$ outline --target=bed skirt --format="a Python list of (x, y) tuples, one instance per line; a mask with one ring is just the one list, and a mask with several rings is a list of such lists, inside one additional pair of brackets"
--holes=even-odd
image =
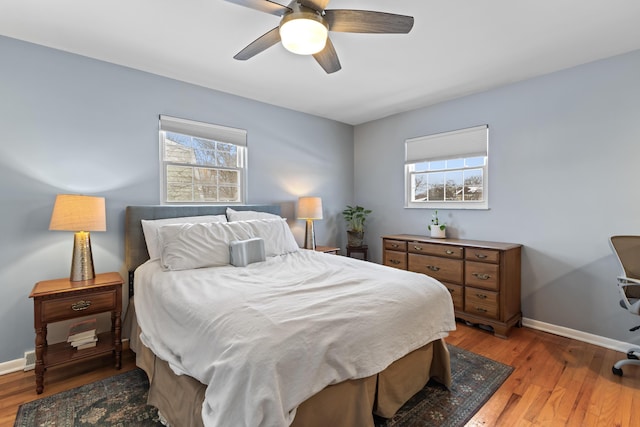
[[(451, 380), (449, 353), (443, 339), (439, 339), (424, 346), (395, 361), (383, 371), (373, 376), (351, 380), (328, 386), (315, 395), (305, 401), (298, 407), (292, 427), (374, 427), (373, 414), (386, 418), (392, 417), (400, 407), (432, 378), (450, 388)], [(132, 300), (127, 314), (130, 330), (130, 347), (136, 354), (136, 364), (146, 372), (150, 385), (148, 404), (155, 406), (172, 427), (203, 427), (201, 412), (206, 386), (189, 376), (174, 374), (167, 362), (154, 355), (139, 339), (140, 331), (136, 321)]]

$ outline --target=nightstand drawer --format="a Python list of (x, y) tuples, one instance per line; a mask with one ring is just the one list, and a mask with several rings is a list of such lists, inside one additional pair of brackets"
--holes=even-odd
[(407, 256), (406, 252), (397, 252), (388, 250), (384, 250), (384, 265), (406, 270), (407, 268)]
[(457, 283), (463, 283), (463, 261), (432, 256), (410, 253), (408, 256), (408, 266), (410, 271), (426, 274), (438, 280)]
[(468, 285), (479, 287), (487, 289), (498, 290), (500, 289), (499, 278), (499, 265), (477, 262), (467, 261), (465, 271), (465, 283)]
[(462, 247), (452, 246), (448, 245), (424, 243), (418, 242), (409, 242), (408, 247), (408, 251), (411, 253), (420, 253), (424, 254), (458, 259), (462, 259), (464, 251)]
[(499, 293), (480, 289), (475, 289), (470, 287), (466, 287), (465, 292), (465, 312), (479, 315), (485, 317), (497, 319), (499, 315), (498, 308), (498, 299)]
[(42, 301), (42, 309), (41, 318), (43, 322), (52, 322), (102, 312), (116, 310), (116, 292), (114, 288), (113, 290), (94, 292), (85, 292), (79, 295), (62, 298), (58, 298)]

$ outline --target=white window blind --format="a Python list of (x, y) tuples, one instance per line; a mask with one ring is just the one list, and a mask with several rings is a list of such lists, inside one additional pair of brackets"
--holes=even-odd
[(405, 141), (406, 149), (406, 162), (416, 163), (423, 161), (428, 161), (457, 158), (487, 156), (488, 134), (488, 125), (483, 125), (475, 127), (425, 136), (409, 139)]
[(216, 125), (162, 115), (160, 117), (160, 131), (173, 132), (211, 140), (225, 142), (241, 146), (247, 146), (247, 130), (220, 126)]

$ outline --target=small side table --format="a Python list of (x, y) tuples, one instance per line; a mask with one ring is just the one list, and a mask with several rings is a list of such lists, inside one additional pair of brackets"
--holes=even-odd
[(340, 248), (336, 247), (324, 246), (316, 246), (315, 250), (319, 252), (323, 252), (325, 253), (339, 255)]
[[(29, 296), (34, 302), (35, 349), (36, 361), (35, 369), (36, 379), (36, 393), (41, 394), (44, 389), (44, 372), (48, 367), (109, 353), (114, 352), (116, 370), (120, 369), (122, 349), (121, 333), (122, 291), (123, 278), (117, 272), (97, 274), (93, 280), (73, 282), (68, 278), (37, 282)], [(99, 334), (96, 346), (86, 349), (78, 350), (66, 342), (59, 343), (49, 346), (47, 342), (47, 324), (105, 312), (111, 312), (111, 331)]]
[(347, 256), (350, 257), (352, 253), (361, 253), (363, 256), (363, 258), (366, 262), (368, 259), (368, 247), (367, 245), (363, 245), (358, 247), (351, 246), (347, 246)]

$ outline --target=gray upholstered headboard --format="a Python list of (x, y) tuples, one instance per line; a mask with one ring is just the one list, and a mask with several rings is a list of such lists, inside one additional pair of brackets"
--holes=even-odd
[(152, 205), (148, 206), (127, 206), (125, 213), (125, 261), (129, 276), (129, 291), (131, 296), (133, 289), (133, 273), (137, 267), (149, 259), (149, 255), (147, 250), (141, 223), (141, 219), (158, 219), (193, 216), (210, 215), (224, 215), (228, 206), (235, 210), (250, 210), (273, 213), (280, 216), (281, 210), (280, 205), (245, 205), (241, 206), (235, 205), (226, 206), (216, 205), (183, 205), (179, 206), (167, 205)]

